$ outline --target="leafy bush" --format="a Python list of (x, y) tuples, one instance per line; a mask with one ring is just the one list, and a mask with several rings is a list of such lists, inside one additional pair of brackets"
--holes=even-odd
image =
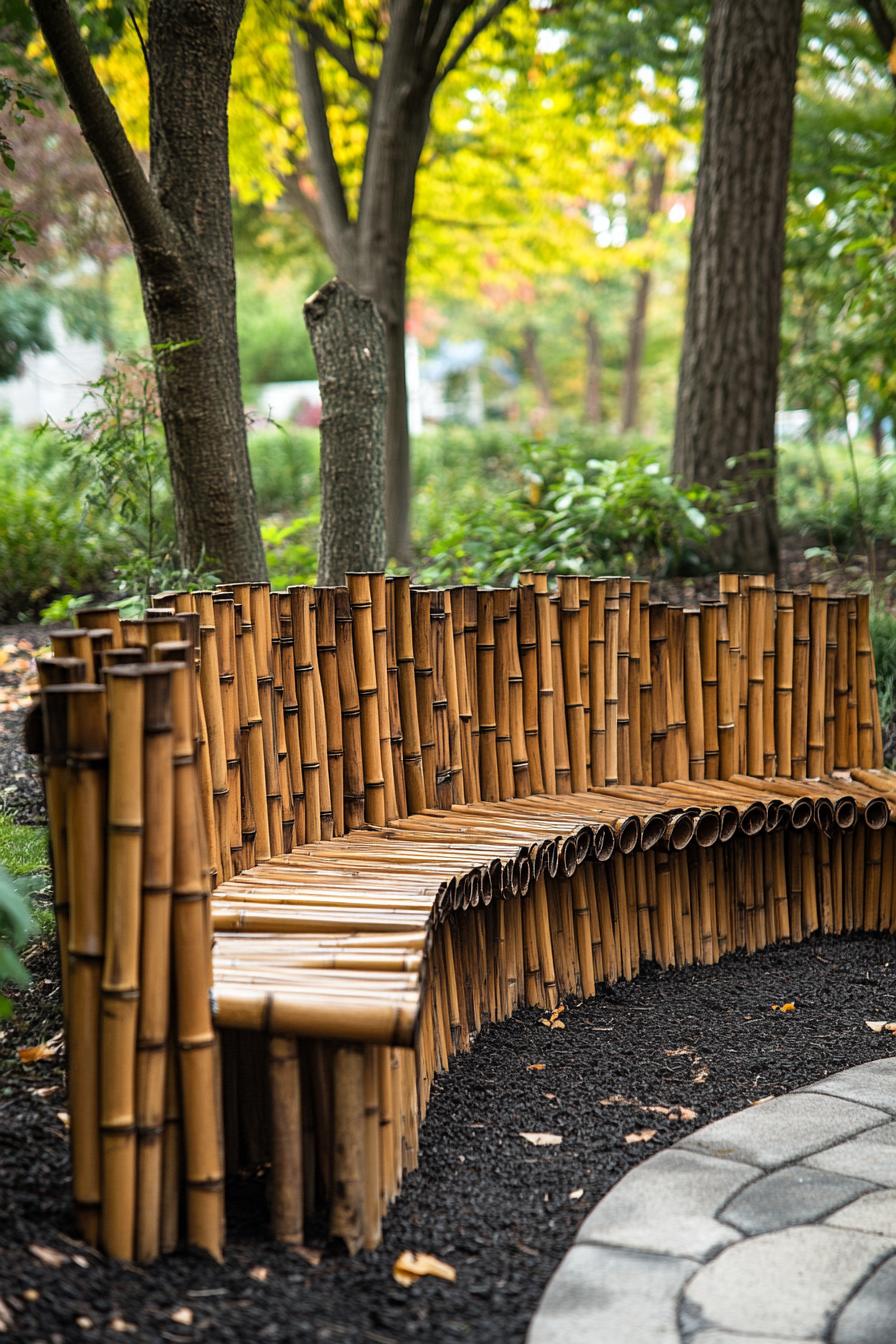
[(525, 446), (515, 488), (507, 492), (498, 489), (473, 510), (453, 511), (442, 535), (433, 544), (431, 561), (423, 568), (421, 579), (433, 583), (458, 579), (493, 582), (527, 568), (596, 573), (637, 572), (654, 575), (696, 573), (704, 569), (707, 542), (718, 530), (712, 518), (719, 508), (719, 499), (704, 487), (679, 488), (649, 449), (636, 450), (622, 460), (582, 459), (578, 450), (555, 444)]
[(316, 509), (319, 495), (319, 443), (317, 431), (289, 426), (270, 425), (270, 427), (255, 429), (249, 434), (249, 454), (258, 507), (261, 514), (284, 514), (291, 515)]
[(872, 644), (874, 652), (880, 714), (883, 732), (885, 755), (888, 765), (893, 765), (896, 754), (896, 615), (880, 606), (872, 608), (870, 624)]
[(56, 436), (48, 434), (37, 437), (0, 429), (0, 620), (9, 621), (32, 613), (56, 595), (69, 591), (89, 589), (101, 584), (121, 557), (121, 549), (102, 518), (90, 524), (83, 515), (80, 496), (74, 488)]
[(262, 524), (261, 531), (265, 548), (270, 581), (274, 589), (281, 590), (291, 585), (312, 583), (316, 580), (317, 564), (317, 517), (312, 516), (295, 519), (282, 525), (270, 519)]
[(869, 548), (892, 543), (896, 534), (896, 457), (890, 455), (877, 459), (865, 448), (856, 447), (852, 456), (847, 444), (835, 441), (817, 444), (801, 443), (780, 445), (778, 487), (779, 513), (782, 530), (798, 537), (807, 544), (828, 548), (839, 559), (866, 558)]

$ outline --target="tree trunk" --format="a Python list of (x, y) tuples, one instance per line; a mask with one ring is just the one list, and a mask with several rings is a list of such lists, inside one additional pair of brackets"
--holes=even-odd
[(552, 408), (551, 392), (538, 346), (538, 334), (533, 324), (526, 324), (523, 329), (523, 358), (524, 366), (535, 388), (540, 408), (546, 412), (550, 412)]
[(260, 580), (268, 577), (249, 462), (236, 333), (235, 278), (229, 184), (227, 107), (234, 45), (245, 0), (201, 0), (186, 6), (178, 0), (152, 0), (149, 10), (150, 136), (151, 182), (178, 235), (180, 256), (161, 256), (153, 249), (137, 248), (146, 315), (154, 347), (184, 345), (157, 356), (160, 398), (170, 461), (179, 547), (184, 565), (209, 567), (226, 580)]
[[(621, 429), (624, 432), (640, 428), (640, 391), (646, 332), (646, 323), (651, 285), (651, 269), (645, 269), (637, 274), (632, 314), (629, 322), (628, 345), (622, 390)], [(651, 170), (648, 188), (646, 229), (650, 228), (650, 222), (661, 209), (667, 162), (664, 156), (655, 161)]]
[(602, 345), (600, 331), (596, 320), (592, 313), (587, 313), (583, 321), (583, 328), (585, 340), (585, 358), (586, 362), (585, 375), (584, 418), (586, 424), (599, 425), (603, 418), (603, 366)]
[(713, 0), (704, 56), (705, 112), (692, 239), (686, 318), (680, 374), (673, 465), (684, 483), (727, 484), (736, 492), (737, 511), (728, 513), (715, 557), (722, 566), (763, 571), (774, 570), (779, 555), (776, 502), (775, 421), (785, 214), (802, 0)]
[(235, 327), (235, 283), (229, 185), (227, 109), (233, 49), (246, 0), (150, 0), (147, 44), (150, 96), (150, 178), (149, 182), (98, 79), (67, 0), (34, 0), (33, 8), (87, 142), (109, 186), (131, 238), (140, 275), (144, 307), (156, 358), (161, 411), (169, 455), (179, 551), (187, 568), (213, 568), (224, 580), (263, 579), (266, 569), (249, 466)]
[(317, 364), (322, 406), (320, 433), (321, 508), (318, 583), (327, 586), (344, 584), (346, 572), (383, 570), (386, 559), (384, 513), (384, 437), (386, 394), (386, 355), (384, 327), (373, 301), (358, 294), (350, 285), (335, 278), (322, 287), (304, 306), (305, 321)]

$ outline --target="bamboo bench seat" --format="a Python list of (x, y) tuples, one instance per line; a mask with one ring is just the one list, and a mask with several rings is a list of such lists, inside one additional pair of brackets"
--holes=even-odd
[(406, 578), (353, 574), (343, 589), (293, 588), (283, 595), (249, 583), (210, 592), (161, 594), (141, 621), (121, 621), (113, 609), (80, 611), (76, 629), (52, 632), (53, 657), (40, 660), (41, 711), (28, 730), (45, 772), (69, 1066), (73, 1195), (84, 1236), (116, 1256), (147, 1260), (185, 1240), (220, 1256), (224, 1240), (225, 1178), (265, 1169), (273, 1235), (297, 1243), (312, 1222), (355, 1249), (379, 1243), (381, 1219), (415, 1160), (433, 1078), (482, 1026), (528, 1004), (561, 1016), (564, 1000), (636, 973), (644, 959), (668, 968), (826, 931), (896, 928), (896, 775), (885, 770), (866, 597), (776, 591), (765, 577), (721, 576), (720, 599), (689, 610), (651, 601), (644, 580), (523, 577), (515, 589), (414, 590)]

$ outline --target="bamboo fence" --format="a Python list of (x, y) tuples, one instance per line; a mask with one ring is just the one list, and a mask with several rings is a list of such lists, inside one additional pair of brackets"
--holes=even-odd
[(549, 1008), (637, 972), (643, 959), (671, 968), (822, 931), (896, 930), (896, 774), (884, 769), (867, 597), (777, 591), (766, 576), (721, 576), (719, 600), (684, 609), (652, 600), (643, 580), (523, 574), (515, 588), (420, 590), (403, 577), (356, 573), (337, 589), (235, 584), (210, 592), (162, 593), (138, 622), (101, 609), (79, 613), (77, 628), (52, 632), (53, 657), (40, 660), (42, 749), (52, 848), (70, 1078), (73, 1198), (84, 1237), (118, 1258), (149, 1261), (183, 1241), (222, 1255), (225, 1178), (265, 1170), (273, 1235), (293, 1245), (322, 1225), (353, 1250), (378, 1244), (383, 1214), (414, 1165), (433, 1078), (482, 1026), (526, 1005)]

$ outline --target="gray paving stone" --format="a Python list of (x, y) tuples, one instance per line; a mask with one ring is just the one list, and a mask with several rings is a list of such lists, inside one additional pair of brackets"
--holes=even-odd
[(861, 1134), (853, 1138), (813, 1154), (805, 1159), (807, 1165), (841, 1173), (874, 1182), (880, 1185), (896, 1185), (896, 1121)]
[(680, 1147), (771, 1169), (801, 1158), (889, 1119), (888, 1113), (832, 1096), (810, 1092), (784, 1095), (711, 1123), (681, 1141)]
[(896, 1336), (896, 1258), (890, 1258), (881, 1265), (848, 1303), (839, 1318), (832, 1335), (833, 1344), (892, 1344)]
[(883, 1109), (896, 1114), (896, 1057), (889, 1057), (862, 1065), (834, 1074), (811, 1085), (805, 1090), (833, 1095)]
[(578, 1233), (577, 1242), (595, 1242), (705, 1260), (738, 1238), (738, 1231), (717, 1221), (714, 1213), (738, 1190), (761, 1174), (760, 1168), (671, 1147), (640, 1164), (619, 1181), (589, 1214)]
[(567, 1254), (549, 1284), (527, 1333), (527, 1344), (649, 1344), (680, 1344), (676, 1315), (677, 1297), (684, 1283), (699, 1265), (694, 1260), (650, 1255), (632, 1251), (577, 1243)]
[[(870, 1182), (804, 1165), (796, 1164), (771, 1172), (740, 1191), (719, 1211), (718, 1218), (750, 1236), (779, 1230), (786, 1227), (818, 1221), (873, 1188)], [(679, 1253), (686, 1253), (685, 1247)]]
[(825, 1220), (827, 1225), (855, 1229), (896, 1239), (896, 1189), (885, 1189), (868, 1193), (838, 1210)]
[(703, 1325), (736, 1331), (747, 1324), (756, 1334), (776, 1335), (800, 1341), (822, 1337), (850, 1294), (881, 1260), (896, 1250), (896, 1242), (858, 1232), (819, 1225), (789, 1228), (736, 1243), (698, 1271), (687, 1286), (682, 1307), (684, 1317), (696, 1315)]

